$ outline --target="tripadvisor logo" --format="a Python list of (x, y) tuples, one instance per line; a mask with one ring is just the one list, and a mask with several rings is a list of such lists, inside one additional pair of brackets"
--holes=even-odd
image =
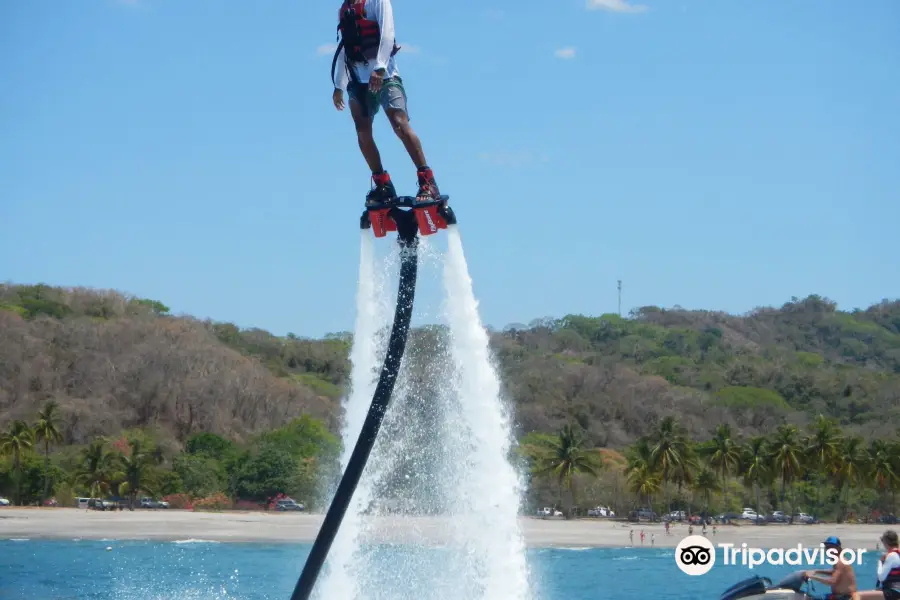
[(723, 549), (724, 564), (741, 565), (751, 568), (764, 564), (779, 566), (787, 564), (792, 566), (813, 565), (819, 565), (833, 567), (838, 561), (848, 565), (861, 565), (866, 549), (839, 548), (833, 545), (820, 544), (817, 548), (806, 548), (799, 544), (795, 547), (787, 548), (772, 548), (767, 551), (759, 548), (749, 548), (745, 542), (739, 548), (732, 544), (722, 544), (718, 545)]
[(697, 576), (705, 574), (711, 570), (716, 560), (715, 549), (713, 545), (706, 537), (699, 535), (693, 535), (685, 538), (676, 546), (675, 553), (676, 563), (683, 573), (693, 576)]
[[(752, 569), (763, 564), (775, 566), (789, 565), (794, 566), (809, 565), (807, 566), (824, 565), (832, 567), (839, 561), (849, 565), (861, 565), (866, 549), (841, 548), (822, 544), (818, 547), (804, 548), (801, 543), (794, 547), (786, 549), (773, 548), (768, 550), (750, 547), (744, 543), (737, 547), (733, 544), (719, 544), (723, 554), (723, 565), (742, 565)], [(675, 550), (676, 563), (683, 572), (692, 576), (703, 575), (710, 571), (716, 562), (716, 551), (712, 543), (705, 536), (693, 535), (685, 538), (678, 544)]]

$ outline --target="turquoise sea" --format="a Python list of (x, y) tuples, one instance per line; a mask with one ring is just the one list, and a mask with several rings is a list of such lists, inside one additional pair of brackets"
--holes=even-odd
[[(252, 600), (288, 600), (310, 549), (309, 544), (214, 543), (190, 540), (178, 542), (1, 540), (0, 545), (0, 600), (82, 599), (101, 600), (237, 599)], [(614, 549), (556, 549), (529, 549), (528, 557), (536, 600), (638, 599), (717, 600), (722, 591), (745, 577), (759, 574), (775, 580), (799, 568), (790, 566), (743, 567), (722, 565), (720, 559), (708, 574), (692, 577), (682, 573), (675, 562), (673, 549), (630, 548)], [(447, 577), (441, 550), (406, 546), (378, 546), (373, 561), (383, 566), (372, 585), (380, 591), (372, 596), (380, 599), (440, 598), (441, 579)], [(873, 550), (856, 570), (861, 587), (865, 590), (874, 584), (877, 555)], [(819, 585), (816, 592), (826, 592), (828, 587)]]

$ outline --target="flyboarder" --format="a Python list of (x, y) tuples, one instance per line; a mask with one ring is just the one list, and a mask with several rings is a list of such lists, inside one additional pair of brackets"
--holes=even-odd
[(344, 91), (348, 91), (350, 110), (356, 129), (360, 149), (372, 173), (373, 186), (366, 198), (366, 206), (383, 206), (397, 200), (397, 193), (389, 174), (384, 170), (379, 152), (374, 140), (372, 125), (380, 105), (384, 109), (394, 131), (401, 140), (417, 169), (418, 187), (415, 202), (436, 202), (442, 199), (432, 171), (426, 160), (420, 139), (410, 125), (407, 107), (407, 97), (394, 57), (400, 49), (396, 43), (391, 0), (345, 0), (340, 8), (338, 30), (341, 39), (332, 64), (333, 102), (338, 111), (344, 110)]
[[(339, 16), (338, 29), (341, 39), (332, 64), (333, 102), (339, 111), (344, 109), (343, 92), (349, 90), (351, 112), (357, 131), (360, 148), (372, 171), (375, 186), (367, 196), (365, 209), (360, 218), (360, 229), (372, 229), (376, 238), (384, 237), (388, 231), (396, 231), (400, 248), (399, 287), (393, 323), (381, 371), (371, 404), (350, 457), (290, 600), (308, 600), (364, 470), (391, 398), (406, 346), (415, 295), (418, 266), (418, 235), (430, 235), (457, 223), (455, 215), (447, 203), (448, 197), (440, 194), (431, 171), (426, 163), (419, 139), (410, 127), (406, 107), (406, 96), (393, 57), (399, 49), (395, 43), (391, 0), (344, 0)], [(380, 104), (417, 167), (419, 188), (416, 196), (398, 196), (388, 174), (384, 171), (372, 134), (372, 122)], [(341, 60), (340, 77), (335, 81), (335, 67)]]

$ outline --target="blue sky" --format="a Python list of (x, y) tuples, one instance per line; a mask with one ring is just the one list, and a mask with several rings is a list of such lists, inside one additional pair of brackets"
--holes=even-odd
[[(570, 313), (599, 314), (616, 310), (616, 279), (624, 280), (623, 309), (655, 304), (742, 312), (813, 293), (826, 295), (848, 309), (899, 296), (897, 227), (900, 220), (900, 4), (894, 0), (840, 1), (645, 0), (553, 0), (425, 2), (395, 0), (394, 9), (411, 117), (443, 192), (452, 196), (484, 321), (493, 326)], [(115, 289), (164, 301), (177, 312), (309, 336), (352, 329), (359, 246), (357, 220), (369, 181), (348, 113), (333, 110), (329, 70), (338, 2), (171, 0), (18, 0), (0, 4), (0, 280)], [(414, 194), (415, 169), (382, 117), (375, 130), (385, 163), (402, 193)], [(417, 319), (427, 321), (438, 296), (426, 289)]]

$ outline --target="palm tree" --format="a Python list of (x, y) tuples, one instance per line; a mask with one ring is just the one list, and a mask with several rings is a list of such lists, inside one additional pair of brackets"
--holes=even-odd
[(115, 478), (122, 481), (119, 485), (119, 494), (126, 494), (129, 498), (129, 508), (133, 511), (137, 495), (142, 491), (149, 491), (150, 468), (161, 462), (161, 456), (156, 448), (145, 448), (139, 439), (128, 441), (128, 452), (119, 454), (118, 459), (122, 469), (120, 473), (116, 474)]
[(13, 471), (15, 475), (15, 492), (14, 503), (21, 506), (21, 486), (22, 466), (21, 461), (23, 453), (32, 448), (34, 438), (33, 433), (29, 426), (23, 421), (19, 420), (15, 420), (9, 424), (9, 429), (0, 436), (0, 454), (8, 455), (12, 455), (13, 459)]
[[(681, 462), (676, 466), (672, 476), (672, 480), (677, 486), (677, 496), (681, 497), (683, 486), (691, 489), (695, 482), (695, 474), (700, 468), (696, 445), (686, 441), (684, 447)], [(691, 514), (692, 498), (688, 493), (687, 502), (688, 514)]]
[(896, 476), (894, 480), (891, 488), (893, 511), (896, 515), (897, 509), (896, 497), (895, 495), (897, 488), (900, 487), (900, 433), (898, 433), (897, 440), (890, 442), (888, 446), (891, 459), (891, 467)]
[(900, 433), (898, 433), (898, 439), (890, 444), (892, 461), (893, 472), (898, 476), (892, 489), (893, 510), (896, 515), (897, 510), (897, 506), (895, 494), (897, 488), (900, 483)]
[(647, 501), (647, 505), (652, 511), (652, 497), (660, 488), (660, 481), (659, 476), (652, 471), (646, 464), (643, 465), (637, 464), (632, 468), (628, 469), (627, 478), (629, 489), (638, 496), (639, 501), (646, 497)]
[(712, 492), (717, 491), (719, 487), (716, 474), (708, 468), (704, 467), (698, 475), (694, 485), (694, 489), (701, 494), (705, 501), (705, 517), (708, 518), (709, 514), (710, 501)]
[(849, 491), (863, 480), (867, 469), (867, 454), (861, 437), (857, 436), (844, 438), (838, 449), (837, 461), (838, 467), (835, 472), (835, 479), (836, 487), (839, 493), (839, 497), (843, 497), (841, 513), (843, 517), (849, 502)]
[(799, 431), (795, 425), (779, 425), (770, 444), (770, 457), (769, 462), (772, 472), (781, 479), (781, 494), (780, 503), (784, 503), (787, 483), (792, 483), (800, 474), (802, 470), (803, 447), (799, 438)]
[(107, 440), (103, 438), (95, 438), (87, 447), (82, 450), (82, 462), (76, 473), (76, 481), (85, 486), (89, 489), (89, 495), (93, 498), (108, 493), (116, 470), (116, 454), (106, 449)]
[(677, 469), (683, 460), (687, 443), (685, 435), (672, 416), (667, 416), (661, 421), (658, 429), (653, 435), (650, 453), (650, 465), (654, 471), (662, 473), (665, 512), (669, 513), (668, 491), (667, 487), (669, 482), (670, 474)]
[(894, 467), (895, 458), (891, 453), (892, 449), (890, 444), (882, 440), (873, 440), (870, 444), (867, 463), (868, 467), (867, 473), (868, 477), (882, 493), (889, 491), (891, 492), (892, 506), (894, 503), (894, 493), (898, 481), (898, 477)]
[(740, 448), (732, 436), (731, 426), (727, 424), (720, 424), (716, 429), (712, 439), (703, 446), (703, 452), (708, 458), (709, 464), (721, 474), (721, 482), (724, 498), (725, 510), (728, 511), (727, 476), (735, 470), (740, 458)]
[(560, 497), (563, 489), (568, 489), (571, 495), (572, 505), (566, 512), (566, 518), (570, 518), (572, 508), (577, 502), (574, 477), (583, 473), (597, 477), (603, 467), (603, 459), (596, 450), (585, 449), (583, 433), (568, 424), (561, 428), (557, 436), (549, 438), (543, 438), (529, 449), (535, 460), (534, 474), (539, 475), (553, 475), (558, 482)]
[(34, 432), (36, 441), (43, 441), (44, 445), (45, 462), (44, 475), (45, 482), (42, 502), (48, 498), (50, 494), (49, 452), (50, 444), (61, 442), (63, 439), (62, 435), (57, 426), (59, 421), (58, 412), (58, 404), (54, 401), (49, 401), (45, 406), (43, 410), (39, 412), (34, 427)]
[(765, 437), (759, 436), (750, 439), (742, 449), (741, 464), (740, 468), (743, 473), (743, 484), (754, 489), (755, 493), (757, 514), (760, 514), (760, 487), (770, 481), (771, 473), (769, 466), (769, 451)]
[(826, 476), (831, 476), (835, 467), (835, 462), (840, 441), (840, 431), (836, 423), (820, 414), (810, 428), (811, 433), (805, 441), (805, 457), (809, 470), (819, 472)]
[(626, 457), (627, 462), (624, 471), (630, 490), (638, 495), (638, 502), (642, 500), (644, 493), (649, 495), (647, 491), (638, 491), (638, 488), (645, 489), (652, 489), (653, 494), (658, 488), (658, 484), (649, 482), (653, 479), (652, 458), (652, 449), (646, 436), (640, 438), (627, 450)]
[(646, 437), (642, 437), (633, 445), (628, 449), (626, 458), (627, 460), (626, 470), (626, 475), (631, 471), (643, 468), (649, 469), (652, 462), (652, 449)]

